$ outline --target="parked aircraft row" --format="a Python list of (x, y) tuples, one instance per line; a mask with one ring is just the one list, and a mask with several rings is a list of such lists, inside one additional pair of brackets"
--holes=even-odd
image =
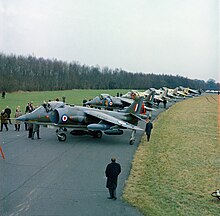
[(150, 89), (144, 92), (131, 91), (121, 97), (115, 97), (105, 94), (95, 98), (91, 101), (86, 103), (86, 105), (109, 108), (110, 107), (118, 108), (114, 111), (106, 109), (97, 109), (90, 107), (70, 105), (63, 103), (65, 102), (54, 101), (45, 103), (30, 113), (28, 113), (17, 118), (17, 120), (32, 124), (40, 124), (40, 125), (57, 127), (56, 133), (59, 141), (65, 141), (67, 137), (67, 128), (71, 128), (71, 135), (90, 135), (97, 138), (102, 138), (102, 132), (108, 135), (122, 135), (124, 129), (128, 129), (132, 131), (129, 143), (132, 144), (135, 142), (135, 134), (137, 130), (144, 130), (137, 126), (139, 121), (144, 121), (147, 117), (146, 110), (152, 113), (155, 100), (170, 100), (174, 97), (183, 97), (179, 92), (177, 91), (183, 91), (185, 97), (189, 95), (189, 91), (185, 92), (182, 90), (172, 90), (165, 88), (160, 90)]

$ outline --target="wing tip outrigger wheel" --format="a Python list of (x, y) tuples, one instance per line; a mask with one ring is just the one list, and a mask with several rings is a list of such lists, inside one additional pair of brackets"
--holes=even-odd
[(129, 143), (131, 145), (133, 145), (135, 141), (136, 140), (130, 140)]
[(214, 198), (215, 197), (218, 198), (220, 201), (220, 190), (219, 189), (215, 191), (211, 194)]

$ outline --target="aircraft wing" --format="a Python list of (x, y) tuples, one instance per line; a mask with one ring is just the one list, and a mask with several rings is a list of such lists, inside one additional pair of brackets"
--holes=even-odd
[(100, 111), (92, 110), (87, 110), (84, 112), (88, 115), (90, 115), (94, 117), (99, 118), (99, 119), (116, 125), (121, 127), (133, 130), (144, 130), (136, 126), (122, 120), (116, 118), (107, 114), (99, 112)]

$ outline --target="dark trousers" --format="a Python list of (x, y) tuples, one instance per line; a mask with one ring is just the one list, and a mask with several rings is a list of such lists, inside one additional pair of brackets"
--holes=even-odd
[(8, 128), (7, 123), (1, 123), (1, 132), (3, 129), (3, 124), (8, 132)]
[(109, 193), (111, 198), (116, 198), (116, 188), (109, 188)]
[(20, 124), (15, 124), (15, 130), (18, 131), (20, 130)]
[(28, 129), (29, 133), (28, 134), (28, 138), (32, 138), (33, 128), (30, 128)]
[(148, 143), (150, 139), (150, 134), (146, 134), (147, 138)]

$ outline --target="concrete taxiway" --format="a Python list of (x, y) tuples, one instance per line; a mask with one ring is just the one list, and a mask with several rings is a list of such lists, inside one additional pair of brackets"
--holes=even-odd
[[(0, 216), (38, 216), (36, 215), (70, 216), (80, 215), (85, 216), (100, 216), (107, 215), (134, 216), (143, 215), (135, 208), (130, 206), (121, 199), (123, 188), (130, 172), (133, 156), (143, 133), (144, 132), (136, 132), (136, 140), (134, 145), (129, 145), (129, 139), (131, 132), (127, 129), (124, 134), (119, 136), (113, 136), (105, 135), (100, 139), (96, 139), (89, 136), (75, 136), (69, 135), (66, 142), (59, 142), (55, 134), (55, 129), (40, 127), (40, 133), (41, 139), (36, 139), (32, 140), (27, 137), (27, 131), (24, 131), (24, 126), (22, 123), (20, 132), (14, 131), (13, 125), (9, 125), (9, 131), (0, 132), (0, 144), (7, 160), (3, 160), (0, 154)], [(118, 199), (115, 201), (107, 199), (108, 195), (108, 191), (105, 186), (106, 182), (104, 171), (112, 156), (116, 157), (122, 168), (122, 172), (119, 177), (118, 183), (117, 194)], [(153, 112), (152, 119), (165, 109), (161, 108)], [(145, 124), (141, 122), (140, 126), (144, 128)], [(172, 103), (167, 104), (168, 108)]]

